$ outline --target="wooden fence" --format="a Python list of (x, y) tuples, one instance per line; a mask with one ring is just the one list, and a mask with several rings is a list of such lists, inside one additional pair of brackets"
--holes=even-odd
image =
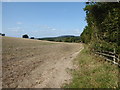
[(100, 55), (101, 56), (105, 57), (106, 60), (112, 62), (112, 63), (117, 65), (120, 66), (120, 60), (118, 55), (116, 53), (114, 48), (114, 52), (102, 51), (96, 51), (95, 53)]

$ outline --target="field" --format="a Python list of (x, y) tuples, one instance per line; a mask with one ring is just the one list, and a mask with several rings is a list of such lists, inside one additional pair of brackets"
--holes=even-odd
[(2, 81), (3, 88), (58, 88), (62, 87), (67, 88), (118, 88), (119, 76), (119, 69), (117, 66), (110, 63), (104, 60), (104, 58), (97, 56), (92, 52), (90, 50), (88, 46), (89, 45), (85, 45), (78, 43), (73, 43), (55, 42), (36, 40), (8, 37), (3, 37), (2, 40), (2, 71), (3, 83)]
[(82, 44), (78, 43), (66, 43), (60, 42), (62, 43), (57, 42), (53, 42), (36, 40), (27, 39), (19, 38), (7, 37), (3, 37), (2, 40), (2, 70), (3, 84), (2, 82), (3, 88), (57, 88), (61, 87), (64, 83), (69, 83), (71, 79), (71, 76), (69, 72), (69, 69), (74, 69), (74, 66), (72, 62), (74, 59), (83, 48)]

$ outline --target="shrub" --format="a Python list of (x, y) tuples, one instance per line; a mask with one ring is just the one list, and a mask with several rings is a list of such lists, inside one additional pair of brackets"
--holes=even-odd
[(2, 34), (2, 36), (5, 36), (5, 34)]
[(26, 34), (21, 37), (25, 38), (29, 38), (30, 37)]
[(32, 39), (34, 39), (34, 37), (29, 38)]

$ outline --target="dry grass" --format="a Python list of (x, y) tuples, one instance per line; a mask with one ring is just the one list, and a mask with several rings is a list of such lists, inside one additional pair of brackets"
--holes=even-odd
[(114, 65), (112, 65), (106, 61), (102, 58), (98, 57), (100, 56), (95, 56), (92, 52), (90, 55), (90, 51), (88, 47), (86, 45), (84, 49), (85, 50), (82, 50), (75, 60), (76, 61), (75, 64), (77, 61), (78, 66), (76, 70), (72, 71), (73, 77), (73, 78), (72, 82), (68, 85), (66, 83), (65, 87), (68, 88), (117, 88), (118, 86), (118, 67)]

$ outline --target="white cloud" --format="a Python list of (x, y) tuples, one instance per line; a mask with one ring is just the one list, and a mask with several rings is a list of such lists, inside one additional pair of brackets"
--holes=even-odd
[(9, 31), (16, 32), (24, 32), (24, 30), (20, 27), (14, 27), (12, 28), (8, 28)]
[(20, 27), (14, 27), (12, 28), (7, 28), (10, 30), (20, 29)]
[(23, 22), (18, 22), (15, 24), (21, 25), (22, 23)]
[(52, 30), (57, 30), (54, 28), (52, 28)]
[(46, 27), (49, 29), (51, 29), (51, 27)]
[(33, 32), (38, 33), (39, 31), (38, 30), (34, 30)]
[(81, 34), (81, 30), (80, 29), (76, 29), (74, 30), (76, 34)]
[(46, 25), (39, 25), (38, 28), (42, 30), (55, 30), (53, 31), (58, 30), (50, 26)]

